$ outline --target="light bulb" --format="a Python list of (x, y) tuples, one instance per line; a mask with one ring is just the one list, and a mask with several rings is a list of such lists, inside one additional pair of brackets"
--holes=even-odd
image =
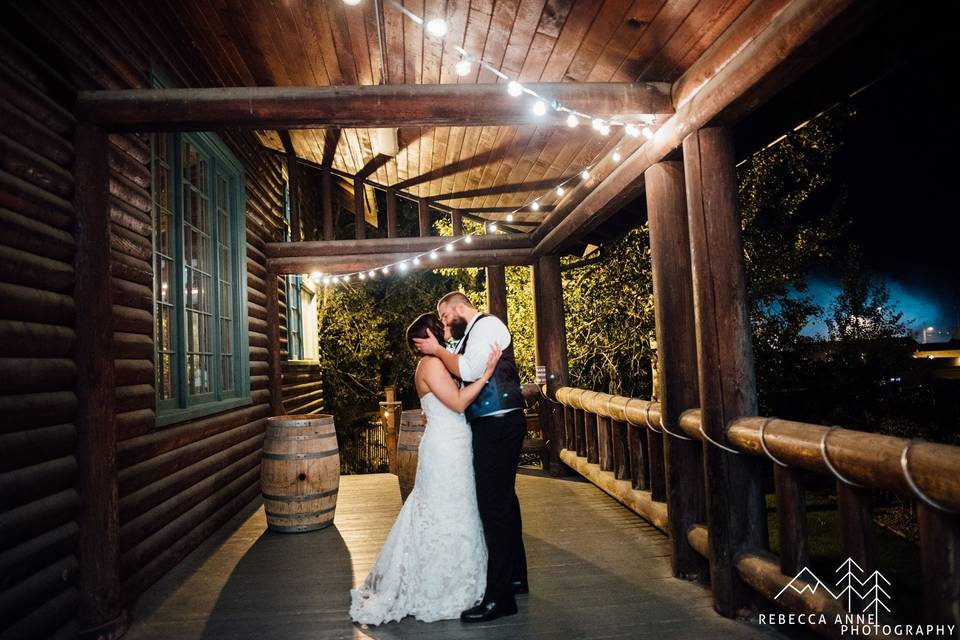
[(603, 125), (603, 121), (598, 118), (596, 118), (592, 120), (591, 124), (592, 128), (599, 131)]
[(361, 271), (358, 275), (359, 279), (361, 280), (365, 280), (366, 278), (366, 274), (362, 272)]
[(470, 74), (471, 70), (471, 65), (468, 59), (460, 59), (455, 66), (455, 71), (458, 76), (466, 76)]
[(339, 283), (339, 277), (337, 276), (333, 276), (332, 281), (335, 284)]
[(373, 270), (368, 271), (368, 275), (371, 279), (375, 278), (376, 274), (377, 273)]
[(642, 131), (645, 137), (649, 140), (653, 139), (654, 135), (654, 134), (653, 130), (649, 127), (644, 127)]
[(523, 87), (519, 82), (515, 81), (510, 81), (507, 86), (507, 91), (510, 96), (517, 97), (521, 95), (523, 91)]
[(432, 35), (438, 38), (445, 36), (447, 32), (447, 26), (445, 21), (440, 18), (434, 18), (427, 22), (426, 25), (427, 31)]
[(420, 265), (421, 261), (420, 257), (415, 257), (413, 260), (413, 264), (416, 266)]
[(514, 217), (512, 213), (508, 213), (510, 214), (507, 214), (506, 219), (507, 222), (512, 222), (514, 218)]
[(567, 116), (566, 122), (568, 127), (573, 128), (577, 127), (579, 123), (579, 119), (575, 114), (571, 114)]
[(447, 252), (451, 252), (454, 250), (454, 246), (453, 243), (449, 243), (445, 245), (445, 249)]
[(565, 192), (565, 190), (563, 186), (558, 186), (556, 189), (556, 194), (559, 196), (563, 196)]
[(325, 285), (329, 285), (331, 280), (330, 277), (325, 277), (323, 280), (323, 284)]
[(362, 0), (343, 0), (345, 5), (352, 6), (357, 6), (360, 2)]
[(472, 243), (472, 235), (468, 235), (464, 237), (464, 242), (468, 244)]
[(403, 272), (407, 271), (408, 267), (408, 263), (405, 261), (399, 264), (398, 267), (401, 272)]
[(343, 280), (346, 282), (349, 282), (351, 278), (351, 274), (347, 274), (343, 276)]
[(546, 111), (546, 105), (543, 101), (539, 100), (533, 104), (532, 110), (535, 116), (543, 116)]
[(493, 232), (497, 231), (497, 227), (496, 223), (491, 223), (488, 228), (490, 230), (489, 231)]
[(431, 251), (429, 255), (431, 260), (436, 260), (438, 256), (437, 252), (434, 250), (435, 251)]
[(386, 275), (387, 274), (389, 274), (390, 270), (389, 271), (389, 266), (386, 266), (382, 268), (382, 273)]
[(632, 137), (638, 137), (640, 134), (639, 129), (635, 126), (637, 125), (629, 124), (625, 126), (625, 130), (626, 134)]
[(540, 209), (540, 205), (538, 201), (533, 201), (530, 206), (530, 209), (534, 211), (538, 211)]
[(314, 283), (318, 283), (321, 281), (322, 275), (320, 272), (313, 272), (310, 277), (311, 279)]
[(612, 158), (614, 162), (620, 162), (621, 158), (621, 153), (620, 155), (619, 151), (614, 151), (613, 155), (612, 153)]
[(581, 173), (581, 177), (585, 180), (589, 180), (591, 175), (589, 171), (590, 170), (584, 169)]
[(609, 134), (610, 132), (610, 126), (605, 123), (601, 125), (600, 129), (600, 133), (605, 136)]

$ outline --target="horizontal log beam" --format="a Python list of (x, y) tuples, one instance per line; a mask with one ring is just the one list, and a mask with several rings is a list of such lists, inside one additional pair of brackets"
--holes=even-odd
[(468, 247), (470, 251), (532, 248), (532, 240), (526, 236), (490, 235), (492, 236), (472, 236), (469, 245), (464, 244), (459, 237), (418, 237), (353, 240), (287, 242), (266, 243), (265, 254), (268, 259), (284, 257), (326, 257), (346, 255), (378, 254), (429, 251), (446, 242), (457, 241), (460, 248)]
[[(773, 16), (765, 15), (766, 22), (747, 12), (730, 27), (743, 39), (739, 48), (725, 42), (717, 48), (718, 64), (724, 64), (704, 81), (703, 76), (704, 63), (694, 65), (698, 80), (692, 82), (684, 75), (673, 86), (683, 90), (682, 102), (673, 115), (664, 121), (653, 138), (627, 157), (571, 210), (560, 208), (554, 211), (535, 234), (538, 244), (535, 250), (537, 256), (554, 252), (575, 236), (592, 227), (642, 194), (644, 172), (680, 145), (686, 136), (709, 123), (737, 100), (776, 72), (780, 65), (810, 39), (826, 28), (852, 4), (852, 0), (835, 0), (828, 2), (813, 0), (798, 0)], [(747, 30), (736, 28), (743, 20), (753, 25)], [(705, 53), (704, 58), (715, 54), (712, 49)], [(736, 53), (730, 56), (730, 49), (735, 49)]]
[[(562, 124), (566, 114), (552, 111), (544, 116), (535, 116), (530, 107), (531, 98), (517, 99), (508, 95), (504, 84), (403, 85), (296, 87), (247, 87), (180, 89), (145, 89), (80, 92), (75, 111), (79, 119), (115, 130), (139, 131), (206, 130), (226, 127), (256, 129), (340, 127), (458, 126), (491, 126), (553, 123)], [(569, 108), (601, 117), (617, 117), (627, 121), (638, 121), (646, 114), (668, 114), (673, 112), (669, 83), (544, 83), (526, 85), (532, 90)]]
[[(269, 267), (278, 275), (320, 272), (330, 274), (349, 273), (381, 268), (385, 265), (411, 260), (423, 252), (409, 252), (343, 255), (318, 257), (313, 256), (268, 258)], [(453, 252), (439, 251), (436, 259), (422, 258), (422, 264), (410, 269), (424, 269), (482, 267), (496, 265), (514, 266), (531, 264), (531, 249), (509, 249), (470, 251), (457, 250)]]

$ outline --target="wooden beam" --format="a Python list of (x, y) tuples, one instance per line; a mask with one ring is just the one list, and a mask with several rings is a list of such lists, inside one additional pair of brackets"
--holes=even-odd
[(321, 201), (322, 223), (322, 236), (324, 241), (332, 241), (335, 237), (333, 215), (333, 185), (332, 176), (329, 168), (321, 170)]
[(337, 127), (328, 127), (324, 133), (324, 144), (323, 153), (321, 161), (321, 166), (327, 169), (331, 168), (332, 164), (341, 135), (341, 129)]
[(288, 180), (290, 219), (290, 237), (292, 241), (300, 241), (302, 238), (300, 230), (300, 209), (299, 186), (299, 164), (290, 134), (285, 130), (279, 130), (278, 134), (284, 147)]
[[(392, 187), (388, 187), (385, 191), (387, 228), (387, 234), (388, 238), (396, 238), (398, 234), (397, 217), (397, 207), (396, 190)], [(455, 233), (454, 235), (459, 235)]]
[[(683, 147), (693, 284), (702, 430), (710, 439), (727, 447), (727, 425), (737, 417), (757, 415), (757, 401), (750, 324), (748, 316), (740, 222), (736, 206), (736, 179), (731, 134), (726, 128), (712, 128), (696, 131), (684, 140)], [(724, 616), (733, 617), (741, 610), (751, 608), (751, 594), (736, 572), (736, 556), (746, 551), (766, 548), (767, 528), (763, 465), (768, 463), (760, 458), (732, 453), (709, 443), (704, 447), (708, 524), (712, 554), (710, 570), (715, 609)]]
[(492, 195), (497, 195), (551, 189), (570, 178), (570, 176), (559, 176), (555, 178), (499, 185), (438, 195), (429, 198), (431, 202), (464, 198), (471, 198)]
[[(319, 272), (331, 274), (355, 272), (381, 268), (385, 265), (407, 261), (411, 261), (423, 252), (402, 251), (394, 253), (342, 255), (317, 257), (309, 256), (268, 258), (268, 266), (279, 274), (301, 274)], [(484, 267), (492, 265), (529, 265), (531, 260), (531, 249), (512, 249), (465, 251), (459, 250), (453, 252), (439, 251), (436, 259), (422, 258), (422, 264), (415, 268), (426, 269), (468, 267)]]
[[(690, 67), (699, 79), (707, 68), (707, 78), (691, 82), (686, 73), (673, 86), (685, 91), (675, 113), (664, 121), (653, 138), (627, 157), (615, 168), (571, 210), (560, 208), (554, 211), (535, 234), (538, 244), (535, 255), (544, 255), (555, 251), (585, 227), (591, 219), (607, 217), (641, 194), (643, 172), (678, 147), (689, 133), (707, 124), (743, 95), (770, 75), (807, 41), (824, 29), (850, 6), (854, 0), (797, 0), (778, 12), (761, 6), (766, 3), (755, 3), (728, 28), (739, 40), (725, 41), (704, 53), (704, 62)], [(718, 71), (706, 61), (724, 65)], [(766, 12), (759, 18), (757, 12)]]
[(278, 272), (270, 269), (268, 265), (268, 270), (265, 277), (268, 351), (268, 370), (270, 395), (271, 415), (283, 415), (282, 394), (282, 365), (280, 341), (279, 294), (279, 287)]
[[(348, 240), (324, 241), (308, 241), (296, 243), (278, 242), (265, 243), (265, 254), (268, 259), (286, 257), (333, 257), (343, 255), (377, 254), (411, 252), (423, 253), (440, 246), (443, 242), (458, 241), (462, 236), (443, 237)], [(529, 249), (533, 246), (530, 238), (525, 235), (519, 236), (495, 235), (473, 236), (470, 243), (457, 242), (458, 250), (478, 251), (483, 250)]]
[(462, 211), (454, 209), (451, 212), (452, 236), (463, 236), (463, 230)]
[(365, 199), (363, 178), (358, 175), (354, 179), (353, 183), (354, 193), (354, 204), (355, 238), (362, 241), (365, 237)]
[[(679, 418), (684, 411), (698, 406), (697, 361), (690, 251), (683, 168), (681, 162), (661, 162), (652, 166), (645, 175), (653, 284), (662, 429), (680, 435)], [(706, 511), (700, 441), (672, 437), (668, 434), (664, 441), (664, 457), (666, 465), (666, 495), (668, 520), (670, 524), (671, 564), (674, 576), (706, 582), (709, 576), (709, 568), (703, 557), (690, 546), (686, 533), (691, 526), (705, 521)]]
[(119, 506), (116, 463), (117, 441), (115, 394), (114, 332), (111, 269), (111, 248), (108, 156), (109, 146), (106, 131), (81, 122), (74, 131), (75, 167), (75, 275), (74, 298), (80, 310), (74, 320), (76, 374), (77, 484), (80, 497), (78, 549), (79, 568), (78, 579), (79, 604), (78, 617), (80, 633), (119, 637), (126, 628), (125, 614), (121, 607), (119, 572)]
[(543, 256), (531, 268), (533, 288), (535, 344), (537, 366), (545, 366), (547, 375), (546, 393), (548, 400), (541, 403), (542, 423), (545, 435), (550, 441), (551, 473), (562, 474), (564, 469), (560, 456), (561, 451), (574, 445), (565, 438), (563, 407), (554, 401), (556, 390), (568, 384), (566, 329), (563, 300), (563, 291), (559, 256)]
[[(241, 87), (185, 89), (141, 89), (80, 92), (76, 108), (77, 117), (114, 130), (153, 131), (174, 130), (187, 131), (225, 128), (274, 129), (282, 128), (357, 127), (515, 126), (527, 124), (562, 124), (567, 114), (551, 110), (547, 115), (538, 117), (531, 112), (529, 99), (516, 99), (508, 95), (504, 84), (419, 84), (305, 87)], [(669, 84), (652, 82), (636, 83), (534, 83), (527, 87), (569, 108), (606, 118), (614, 117), (638, 122), (643, 115), (673, 113)]]
[(419, 236), (423, 238), (431, 237), (431, 225), (429, 208), (427, 199), (421, 198), (418, 201)]
[(506, 324), (508, 324), (507, 297), (505, 274), (505, 268), (501, 265), (491, 265), (486, 268), (486, 292), (487, 312), (498, 317)]

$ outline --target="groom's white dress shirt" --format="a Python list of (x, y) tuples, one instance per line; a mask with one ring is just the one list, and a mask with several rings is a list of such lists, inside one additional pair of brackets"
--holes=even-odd
[[(482, 319), (478, 313), (468, 324), (464, 334), (471, 334), (465, 350), (459, 359), (460, 378), (465, 382), (471, 382), (479, 379), (484, 373), (492, 345), (496, 342), (504, 350), (511, 344), (511, 336), (509, 330), (499, 317), (492, 315), (486, 315)], [(500, 415), (514, 410), (512, 408), (493, 412), (485, 415)]]

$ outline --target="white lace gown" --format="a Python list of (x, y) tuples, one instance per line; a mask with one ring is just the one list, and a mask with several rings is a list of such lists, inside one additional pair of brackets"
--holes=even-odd
[(399, 620), (410, 614), (425, 622), (455, 618), (482, 598), (486, 582), (487, 554), (477, 505), (473, 466), (472, 435), (464, 416), (446, 407), (431, 392), (420, 399), (427, 421), (420, 445), (415, 485), (402, 508), (372, 569), (360, 587), (351, 591), (350, 617), (357, 623), (378, 624)]

